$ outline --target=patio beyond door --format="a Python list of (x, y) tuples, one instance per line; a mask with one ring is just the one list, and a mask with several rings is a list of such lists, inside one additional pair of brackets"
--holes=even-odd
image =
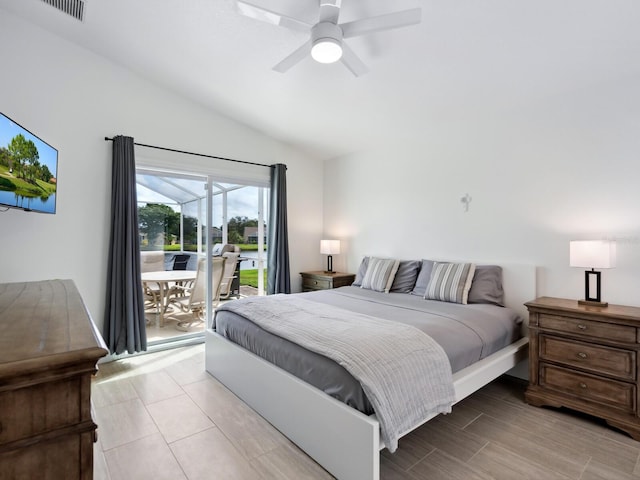
[[(142, 263), (144, 289), (146, 302), (147, 336), (150, 344), (191, 337), (202, 337), (206, 326), (211, 325), (214, 309), (218, 301), (232, 301), (246, 295), (263, 295), (266, 283), (266, 211), (268, 189), (263, 186), (238, 183), (217, 182), (215, 176), (173, 171), (169, 172), (150, 168), (138, 168), (137, 173), (138, 215), (140, 247), (143, 257), (155, 258), (155, 265)], [(225, 255), (228, 270), (223, 277), (223, 299), (216, 298), (217, 288), (211, 265), (221, 265), (204, 259)], [(196, 304), (189, 298), (195, 287), (201, 288), (205, 285), (206, 301)]]

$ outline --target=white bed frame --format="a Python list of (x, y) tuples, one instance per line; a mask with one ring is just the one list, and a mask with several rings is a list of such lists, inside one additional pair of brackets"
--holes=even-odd
[[(379, 452), (384, 448), (379, 435), (379, 423), (374, 415), (368, 416), (348, 406), (283, 370), (224, 338), (211, 330), (206, 330), (206, 369), (211, 374), (309, 455), (339, 480), (379, 480)], [(527, 358), (529, 338), (525, 338), (454, 374), (455, 403), (465, 398)], [(503, 282), (510, 288), (505, 293), (505, 303), (527, 318), (523, 303), (535, 298), (535, 267), (528, 265), (503, 266)]]

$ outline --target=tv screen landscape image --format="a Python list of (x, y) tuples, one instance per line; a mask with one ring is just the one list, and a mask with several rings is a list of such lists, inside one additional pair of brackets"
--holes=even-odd
[(54, 148), (15, 122), (4, 114), (0, 113), (0, 206), (16, 208), (37, 212), (54, 214), (56, 210), (57, 171), (58, 151)]

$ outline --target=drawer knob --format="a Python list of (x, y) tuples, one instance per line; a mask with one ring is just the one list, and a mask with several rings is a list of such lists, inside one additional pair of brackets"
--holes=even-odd
[(587, 326), (583, 324), (578, 324), (577, 327), (578, 329), (583, 330), (583, 331), (587, 329)]
[(587, 354), (583, 352), (579, 352), (578, 354), (577, 352), (577, 356), (582, 359), (586, 359), (587, 358)]
[(587, 387), (588, 386), (584, 383), (582, 381), (579, 385), (582, 389), (586, 389)]

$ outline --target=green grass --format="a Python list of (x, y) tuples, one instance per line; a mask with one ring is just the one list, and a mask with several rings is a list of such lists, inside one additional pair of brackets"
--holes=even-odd
[(44, 191), (50, 194), (56, 192), (57, 186), (54, 184), (47, 182), (37, 179), (39, 180), (36, 180), (37, 185)]
[(7, 190), (14, 191), (20, 195), (32, 197), (47, 197), (56, 191), (56, 185), (40, 180), (35, 180), (35, 184), (20, 178), (15, 177), (9, 174), (7, 166), (0, 166), (0, 175), (1, 179), (0, 186), (3, 190)]
[[(236, 244), (241, 250), (242, 251), (258, 251), (258, 244)], [(265, 244), (265, 250), (263, 251), (266, 251), (266, 246)]]
[[(253, 287), (258, 288), (258, 270), (257, 269), (253, 270), (240, 270), (240, 285), (248, 285)], [(268, 270), (264, 269), (264, 284), (266, 287), (267, 281), (267, 271)]]
[[(243, 251), (258, 251), (258, 244), (235, 244)], [(180, 251), (180, 243), (173, 245), (164, 245), (163, 247), (164, 251)], [(196, 252), (197, 245), (185, 245), (184, 251)], [(141, 249), (150, 249), (155, 250), (158, 246), (142, 246)]]
[(16, 188), (15, 184), (8, 179), (1, 176), (0, 177), (0, 189), (11, 191), (15, 190)]
[[(164, 245), (163, 247), (164, 251), (174, 252), (175, 251), (181, 251), (180, 244), (177, 244), (173, 245)], [(195, 250), (195, 245), (194, 247), (194, 252)]]

